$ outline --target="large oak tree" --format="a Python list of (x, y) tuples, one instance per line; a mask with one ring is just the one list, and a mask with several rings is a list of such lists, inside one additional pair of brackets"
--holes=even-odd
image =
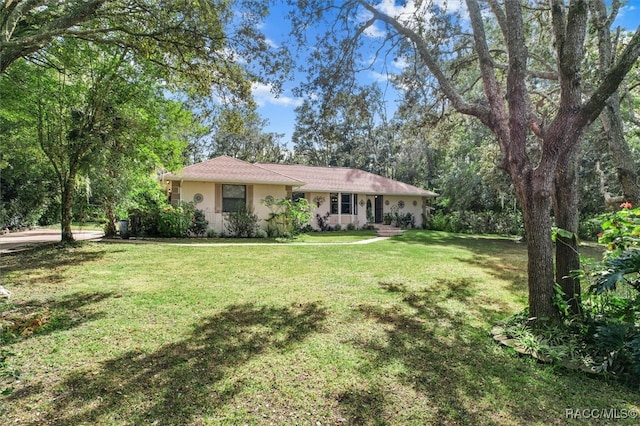
[[(556, 225), (573, 232), (578, 229), (576, 156), (584, 131), (599, 115), (640, 55), (640, 28), (630, 39), (622, 51), (589, 85), (593, 90), (585, 91), (583, 64), (589, 20), (589, 0), (550, 0), (546, 3), (517, 0), (466, 0), (466, 8), (458, 15), (450, 14), (433, 2), (407, 2), (402, 8), (389, 1), (346, 0), (338, 4), (319, 1), (296, 2), (300, 8), (293, 16), (297, 34), (304, 42), (308, 26), (327, 16), (331, 21), (330, 31), (318, 39), (312, 69), (319, 81), (332, 78), (337, 84), (351, 79), (354, 72), (366, 68), (367, 54), (391, 54), (397, 46), (406, 43), (412, 46), (419, 61), (429, 72), (429, 82), (436, 83), (437, 91), (456, 112), (475, 117), (492, 132), (501, 150), (502, 159), (497, 166), (505, 170), (513, 182), (523, 213), (528, 253), (529, 310), (532, 317), (554, 319), (560, 314), (554, 303), (554, 284), (557, 280), (570, 300), (580, 293), (576, 282), (564, 277), (578, 262), (575, 237), (559, 238), (556, 265), (551, 237), (552, 226), (551, 211), (555, 210)], [(558, 93), (551, 115), (541, 117), (534, 99), (541, 80)], [(537, 46), (532, 44), (525, 17), (532, 9), (547, 19), (539, 19), (551, 39)], [(480, 96), (468, 86), (469, 80), (461, 81), (456, 68), (447, 65), (456, 58), (473, 67), (477, 77), (471, 83), (482, 88)], [(550, 49), (551, 61), (537, 54), (540, 47)], [(458, 55), (460, 46), (467, 47), (471, 54)], [(488, 26), (497, 26), (498, 31), (488, 31)]]

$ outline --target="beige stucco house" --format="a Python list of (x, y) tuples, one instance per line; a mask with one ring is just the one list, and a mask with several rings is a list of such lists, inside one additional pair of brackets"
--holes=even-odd
[(260, 218), (261, 226), (265, 227), (271, 210), (261, 202), (271, 195), (274, 199), (305, 197), (312, 206), (314, 218), (311, 225), (317, 229), (316, 213), (323, 217), (328, 214), (328, 220), (331, 225), (339, 224), (344, 227), (351, 223), (359, 227), (369, 222), (381, 223), (386, 213), (396, 211), (403, 214), (413, 213), (416, 226), (422, 225), (423, 215), (428, 213), (429, 199), (436, 197), (436, 193), (361, 170), (348, 168), (258, 163), (250, 163), (226, 156), (222, 156), (185, 167), (181, 172), (163, 176), (172, 203), (193, 201), (198, 209), (204, 211), (210, 227), (219, 232), (224, 232), (226, 214), (240, 202), (252, 206), (256, 215)]

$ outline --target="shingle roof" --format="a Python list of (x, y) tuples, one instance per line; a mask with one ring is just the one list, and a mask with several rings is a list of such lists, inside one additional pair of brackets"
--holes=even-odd
[(299, 186), (305, 183), (292, 177), (286, 176), (277, 172), (241, 160), (226, 156), (221, 156), (203, 162), (184, 167), (180, 173), (174, 173), (163, 176), (168, 180), (205, 181), (225, 183), (276, 184)]
[(357, 169), (336, 167), (326, 167), (261, 163), (253, 164), (227, 156), (221, 156), (213, 159), (185, 167), (180, 173), (164, 175), (165, 180), (203, 181), (226, 183), (267, 184), (278, 184), (296, 187), (296, 191), (313, 192), (348, 192), (364, 194), (436, 196), (436, 193), (407, 184)]
[(407, 184), (357, 169), (336, 167), (325, 167), (298, 165), (256, 163), (261, 167), (289, 176), (306, 183), (297, 189), (298, 191), (313, 192), (354, 192), (364, 194), (437, 196), (436, 193)]

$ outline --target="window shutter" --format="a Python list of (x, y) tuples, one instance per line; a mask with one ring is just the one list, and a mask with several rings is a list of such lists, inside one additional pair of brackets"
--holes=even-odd
[(178, 205), (180, 201), (180, 186), (179, 182), (176, 181), (172, 181), (171, 186), (171, 204)]
[(250, 209), (253, 205), (253, 192), (254, 186), (252, 185), (246, 185), (246, 197), (247, 205)]
[(221, 213), (222, 209), (222, 185), (220, 184), (215, 184), (215, 204), (214, 209), (215, 213)]

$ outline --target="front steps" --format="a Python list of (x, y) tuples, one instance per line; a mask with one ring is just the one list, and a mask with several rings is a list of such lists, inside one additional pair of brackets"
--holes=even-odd
[(391, 225), (377, 224), (373, 225), (376, 230), (377, 234), (377, 236), (382, 237), (390, 237), (403, 234), (403, 230), (400, 228), (395, 227)]

